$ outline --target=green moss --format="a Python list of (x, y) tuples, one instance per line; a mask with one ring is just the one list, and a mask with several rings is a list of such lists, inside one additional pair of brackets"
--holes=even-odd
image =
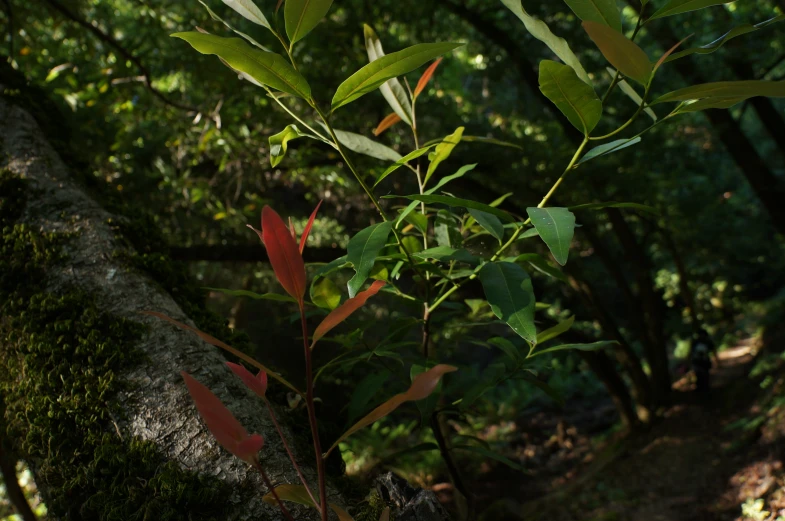
[(45, 270), (61, 261), (60, 245), (68, 236), (41, 233), (15, 221), (25, 206), (25, 182), (5, 171), (0, 173), (0, 293), (0, 394), (3, 398), (3, 438), (12, 440), (14, 452), (34, 464), (38, 482), (45, 485), (47, 506), (56, 517), (77, 520), (160, 520), (173, 521), (222, 519), (220, 508), (230, 488), (218, 480), (182, 470), (177, 464), (166, 460), (153, 443), (137, 439), (122, 439), (113, 424), (122, 412), (111, 408), (112, 396), (122, 387), (117, 375), (135, 364), (144, 363), (142, 355), (132, 347), (143, 332), (142, 325), (105, 314), (91, 297), (74, 290), (52, 293), (41, 285)]
[[(375, 489), (372, 489), (368, 496), (366, 498), (359, 506), (360, 512), (355, 515), (355, 521), (378, 521), (385, 508), (388, 506), (383, 499)], [(393, 513), (389, 519), (394, 520), (395, 517)]]

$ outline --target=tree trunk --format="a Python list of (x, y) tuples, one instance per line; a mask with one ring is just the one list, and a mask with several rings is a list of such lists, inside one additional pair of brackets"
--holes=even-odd
[(574, 292), (591, 312), (598, 321), (605, 336), (616, 341), (619, 345), (614, 351), (617, 360), (627, 373), (632, 383), (632, 391), (634, 399), (641, 407), (640, 416), (642, 420), (647, 421), (650, 416), (650, 410), (653, 404), (651, 386), (647, 376), (643, 370), (636, 354), (619, 329), (611, 315), (597, 297), (590, 283), (586, 280), (577, 264), (573, 261), (564, 267), (565, 272), (568, 276), (570, 286)]
[[(281, 519), (278, 509), (260, 500), (266, 490), (254, 470), (219, 447), (200, 421), (179, 373), (187, 371), (217, 394), (250, 432), (262, 433), (267, 441), (260, 459), (274, 483), (297, 483), (297, 478), (263, 406), (228, 369), (219, 350), (165, 322), (137, 314), (143, 310), (156, 310), (184, 322), (190, 322), (176, 302), (146, 275), (130, 267), (127, 260), (136, 254), (118, 240), (109, 220), (116, 220), (80, 189), (29, 113), (0, 97), (0, 156), (7, 160), (0, 187), (0, 227), (3, 231), (0, 255), (0, 354), (7, 370), (0, 379), (14, 451), (29, 463), (53, 521), (160, 518), (183, 520), (220, 519), (224, 520)], [(314, 511), (292, 506), (296, 519), (314, 519)], [(342, 502), (337, 492), (330, 490), (331, 501)], [(313, 470), (305, 467), (305, 474), (315, 483)], [(313, 454), (303, 454), (300, 462), (312, 461)]]
[(618, 411), (622, 420), (623, 425), (627, 431), (635, 430), (640, 424), (638, 416), (624, 380), (619, 375), (611, 359), (603, 352), (592, 352), (578, 351), (581, 357), (600, 380), (606, 388)]
[(619, 210), (614, 208), (608, 208), (606, 212), (613, 226), (614, 231), (619, 239), (629, 263), (635, 271), (639, 296), (644, 313), (646, 329), (644, 333), (649, 336), (649, 341), (643, 343), (646, 350), (646, 356), (650, 364), (655, 403), (660, 406), (669, 403), (671, 388), (671, 380), (666, 340), (664, 334), (663, 307), (664, 303), (660, 295), (655, 289), (652, 274), (653, 267), (646, 253), (638, 243), (634, 233)]

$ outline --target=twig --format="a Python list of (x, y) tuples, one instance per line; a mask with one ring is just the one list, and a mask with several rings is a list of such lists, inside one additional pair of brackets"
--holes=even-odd
[(91, 23), (81, 19), (77, 16), (65, 6), (61, 4), (56, 0), (45, 0), (50, 6), (67, 18), (91, 32), (100, 40), (114, 48), (128, 61), (132, 62), (139, 70), (144, 78), (143, 82), (147, 88), (151, 93), (165, 104), (179, 109), (191, 112), (199, 112), (198, 108), (176, 102), (169, 99), (160, 91), (153, 86), (151, 76), (149, 71), (143, 64), (140, 59), (125, 48), (116, 40)]

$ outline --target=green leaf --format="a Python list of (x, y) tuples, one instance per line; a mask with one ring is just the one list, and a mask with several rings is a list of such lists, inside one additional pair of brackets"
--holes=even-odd
[(610, 154), (641, 142), (642, 138), (640, 137), (636, 137), (631, 139), (622, 139), (603, 144), (589, 150), (575, 165), (579, 165), (598, 157)]
[(473, 255), (464, 249), (457, 249), (446, 246), (440, 246), (423, 250), (414, 254), (415, 257), (429, 259), (434, 259), (440, 262), (447, 262), (454, 261), (466, 263), (472, 265), (476, 265), (480, 263), (480, 258)]
[(332, 0), (286, 0), (284, 9), (284, 13), (286, 32), (292, 46), (307, 35), (326, 15), (332, 3)]
[(270, 150), (270, 159), (272, 167), (276, 167), (283, 159), (287, 151), (288, 142), (294, 139), (305, 136), (306, 135), (300, 132), (296, 125), (290, 123), (284, 130), (277, 134), (270, 136), (269, 140)]
[(709, 109), (727, 109), (749, 98), (745, 97), (733, 97), (731, 98), (708, 98), (685, 104), (677, 109), (677, 113), (685, 113), (696, 112)]
[(332, 310), (338, 307), (341, 301), (341, 294), (336, 284), (330, 279), (322, 276), (318, 281), (314, 281), (310, 288), (310, 295), (312, 303), (321, 308)]
[(389, 380), (391, 373), (386, 369), (379, 372), (367, 374), (357, 385), (352, 393), (349, 403), (347, 414), (349, 423), (355, 421), (368, 407), (368, 405), (376, 394), (381, 390), (385, 383)]
[(441, 247), (455, 248), (460, 246), (462, 242), (462, 237), (460, 231), (460, 224), (458, 219), (450, 212), (446, 210), (438, 210), (434, 223), (434, 234), (437, 244)]
[(373, 187), (375, 187), (388, 176), (410, 161), (423, 155), (437, 144), (432, 144), (415, 150), (397, 160), (394, 164), (387, 168), (377, 179)]
[(491, 214), (479, 210), (471, 209), (471, 207), (468, 211), (473, 218), (479, 223), (481, 227), (487, 231), (501, 243), (504, 237), (504, 230), (503, 225), (497, 217)]
[(526, 340), (532, 343), (536, 342), (536, 328), (534, 322), (535, 299), (530, 276), (517, 264), (506, 262), (489, 262), (480, 270), (479, 275), (486, 297), (495, 315), (506, 323), (519, 335)]
[(492, 459), (504, 464), (517, 471), (523, 472), (526, 470), (519, 464), (514, 462), (508, 458), (496, 452), (488, 450), (482, 447), (473, 445), (455, 445), (452, 449), (462, 450), (475, 453), (487, 458)]
[(370, 226), (359, 232), (349, 241), (347, 248), (347, 259), (353, 266), (356, 273), (348, 283), (349, 297), (353, 298), (357, 293), (370, 274), (379, 253), (386, 244), (392, 225), (392, 221), (388, 221)]
[(442, 142), (437, 145), (434, 151), (429, 156), (430, 163), (425, 177), (423, 183), (424, 186), (433, 174), (440, 163), (447, 159), (455, 147), (461, 140), (464, 129), (464, 127), (458, 127), (453, 134), (446, 136)]
[(540, 64), (539, 80), (540, 88), (544, 95), (550, 99), (578, 130), (587, 135), (594, 129), (601, 117), (603, 107), (593, 88), (581, 81), (571, 67), (548, 60), (542, 60)]
[(261, 11), (254, 3), (252, 0), (222, 0), (224, 4), (225, 4), (234, 10), (248, 20), (252, 22), (267, 28), (267, 29), (271, 29), (269, 22)]
[(567, 208), (535, 208), (527, 208), (527, 212), (534, 226), (537, 230), (540, 236), (549, 248), (555, 259), (561, 265), (565, 265), (568, 259), (570, 244), (574, 235), (575, 221), (575, 216)]
[[(636, 106), (641, 106), (643, 103), (643, 99), (625, 79), (622, 78), (618, 81), (618, 85), (622, 92), (630, 98), (634, 102)], [(649, 117), (655, 122), (659, 119), (656, 114), (648, 105), (644, 110)], [(610, 67), (605, 68), (613, 78), (616, 76), (617, 71)]]
[(666, 59), (666, 63), (694, 54), (710, 54), (716, 51), (733, 38), (753, 32), (778, 22), (785, 20), (785, 13), (754, 25), (750, 24), (745, 24), (735, 27), (719, 38), (705, 45), (687, 49), (673, 54)]
[(601, 202), (597, 203), (590, 203), (573, 206), (569, 208), (570, 211), (585, 210), (595, 210), (607, 208), (624, 208), (635, 209), (659, 216), (659, 212), (655, 208), (648, 206), (636, 203)]
[(430, 204), (444, 204), (453, 207), (461, 207), (479, 210), (494, 215), (503, 221), (510, 222), (514, 222), (514, 219), (507, 213), (503, 211), (484, 204), (469, 200), (447, 196), (424, 194), (416, 194), (405, 196), (397, 196), (393, 195), (387, 196), (383, 196), (383, 198), (389, 198), (402, 197), (406, 199), (423, 202)]
[[(426, 190), (425, 195), (430, 195), (434, 193), (439, 189), (451, 181), (461, 177), (476, 167), (475, 163), (470, 165), (465, 165), (453, 174), (445, 177), (439, 180), (436, 186), (430, 189)], [(418, 204), (418, 201), (413, 201), (402, 211), (396, 223), (396, 229), (406, 216), (414, 210)]]
[(645, 85), (651, 77), (653, 66), (645, 52), (636, 44), (624, 36), (621, 32), (605, 25), (585, 20), (583, 27), (608, 61), (624, 75)]
[(354, 152), (387, 161), (397, 161), (402, 158), (399, 153), (387, 146), (359, 134), (341, 130), (334, 130), (339, 142)]
[(537, 335), (537, 343), (541, 344), (558, 336), (569, 330), (572, 326), (576, 317), (573, 316), (542, 332)]
[(617, 341), (600, 341), (588, 344), (567, 344), (534, 351), (532, 357), (548, 353), (565, 350), (595, 351), (617, 344)]
[(242, 37), (248, 41), (248, 42), (262, 50), (268, 52), (272, 52), (268, 48), (260, 44), (250, 36), (242, 32), (237, 30), (231, 25), (216, 14), (203, 0), (199, 0), (200, 4), (205, 8), (213, 19), (221, 23), (234, 33)]
[(311, 93), (310, 87), (303, 76), (289, 65), (284, 58), (275, 53), (265, 52), (251, 47), (239, 38), (227, 38), (196, 32), (183, 32), (170, 35), (186, 41), (200, 53), (216, 55), (227, 62), (234, 69), (244, 73), (260, 83), (281, 91), (306, 99), (310, 99)]
[(538, 254), (532, 253), (525, 254), (522, 254), (509, 261), (514, 262), (527, 262), (538, 271), (563, 282), (568, 282), (568, 278), (563, 272), (549, 264), (543, 257)]
[(521, 361), (522, 357), (517, 347), (509, 340), (505, 338), (501, 337), (494, 337), (488, 340), (488, 344), (495, 346), (508, 356), (512, 360), (516, 362)]
[(338, 87), (331, 104), (331, 111), (335, 110), (374, 90), (390, 79), (403, 75), (419, 67), (429, 61), (462, 45), (458, 43), (447, 42), (443, 43), (420, 44), (381, 57), (362, 68), (347, 79)]
[(521, 0), (501, 0), (503, 4), (515, 14), (523, 23), (527, 31), (533, 36), (547, 45), (550, 50), (566, 64), (574, 69), (579, 78), (587, 84), (591, 86), (591, 80), (575, 54), (574, 54), (566, 40), (553, 34), (545, 22), (528, 14), (523, 7)]
[(621, 14), (616, 0), (564, 0), (568, 5), (581, 20), (595, 22), (609, 27), (618, 32), (622, 31)]
[(695, 99), (714, 98), (738, 98), (745, 99), (756, 96), (777, 97), (785, 97), (785, 81), (746, 80), (744, 81), (727, 81), (695, 85), (674, 91), (661, 96), (652, 102), (652, 104), (677, 101), (686, 101)]
[(731, 3), (736, 0), (672, 0), (658, 10), (653, 13), (646, 22), (656, 19), (688, 12), (701, 9), (712, 6)]
[[(401, 83), (397, 78), (392, 78), (379, 87), (381, 93), (395, 113), (405, 122), (411, 126), (413, 119), (412, 112), (413, 108), (405, 89)], [(381, 42), (374, 30), (366, 24), (364, 26), (364, 34), (367, 53), (370, 63), (381, 57), (385, 56)]]
[(220, 288), (204, 287), (208, 290), (218, 292), (237, 297), (247, 297), (258, 300), (266, 300), (282, 302), (296, 303), (296, 300), (288, 295), (270, 293), (260, 294), (246, 290), (236, 290)]
[(428, 216), (418, 213), (411, 213), (406, 217), (406, 221), (414, 225), (424, 236), (427, 234), (428, 226)]
[(402, 240), (403, 247), (411, 254), (415, 254), (423, 250), (423, 243), (421, 238), (410, 235), (406, 235)]

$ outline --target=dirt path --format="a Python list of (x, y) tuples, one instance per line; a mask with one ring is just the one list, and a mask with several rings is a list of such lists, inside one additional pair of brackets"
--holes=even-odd
[(713, 371), (712, 391), (709, 396), (695, 395), (686, 379), (677, 383), (675, 403), (665, 415), (664, 419), (644, 435), (628, 443), (613, 459), (612, 463), (597, 471), (589, 467), (578, 479), (579, 485), (565, 484), (567, 492), (529, 505), (528, 519), (546, 519), (562, 521), (720, 521), (737, 519), (740, 512), (738, 501), (728, 501), (728, 490), (733, 487), (731, 478), (750, 464), (749, 441), (745, 442), (738, 429), (728, 430), (729, 426), (748, 414), (760, 389), (747, 375), (752, 358), (746, 345), (721, 352), (718, 367)]

